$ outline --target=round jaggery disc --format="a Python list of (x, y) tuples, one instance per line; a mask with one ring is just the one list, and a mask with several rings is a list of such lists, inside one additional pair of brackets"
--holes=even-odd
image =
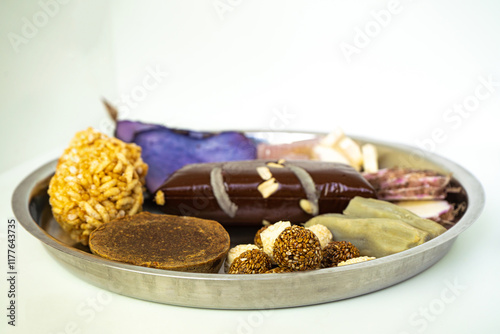
[(216, 221), (197, 218), (142, 212), (142, 213), (118, 219), (102, 225), (92, 232), (89, 239), (89, 247), (93, 253), (102, 257), (113, 260), (141, 266), (180, 271), (214, 273), (218, 272), (230, 247), (230, 238), (226, 230)]

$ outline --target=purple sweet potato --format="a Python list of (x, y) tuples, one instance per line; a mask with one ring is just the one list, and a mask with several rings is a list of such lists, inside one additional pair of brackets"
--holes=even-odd
[(128, 121), (117, 121), (115, 136), (123, 141), (137, 143), (142, 149), (142, 158), (149, 166), (146, 182), (147, 189), (152, 193), (174, 172), (187, 164), (209, 162), (219, 162), (256, 159), (256, 145), (241, 132), (229, 131), (214, 133), (172, 129), (159, 125)]

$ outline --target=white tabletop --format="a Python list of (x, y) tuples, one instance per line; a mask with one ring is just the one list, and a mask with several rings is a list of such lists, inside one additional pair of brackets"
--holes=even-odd
[[(2, 116), (0, 156), (1, 268), (1, 333), (90, 333), (139, 332), (268, 333), (313, 330), (350, 333), (496, 333), (500, 328), (498, 310), (500, 266), (498, 261), (500, 226), (498, 222), (500, 151), (498, 132), (500, 100), (500, 44), (498, 40), (500, 6), (495, 1), (297, 1), (201, 1), (146, 4), (112, 1), (107, 3), (53, 0), (16, 2), (11, 0), (0, 3), (0, 112)], [(441, 261), (419, 275), (387, 289), (351, 299), (313, 306), (261, 311), (208, 310), (157, 304), (110, 293), (87, 283), (67, 271), (50, 256), (40, 242), (17, 225), (17, 246), (16, 327), (8, 326), (7, 221), (14, 218), (10, 202), (13, 189), (29, 172), (58, 156), (76, 131), (92, 126), (105, 132), (107, 117), (99, 100), (104, 97), (119, 105), (123, 117), (194, 129), (240, 129), (329, 131), (339, 126), (351, 134), (413, 145), (443, 155), (471, 171), (483, 184), (486, 194), (485, 208), (480, 218), (458, 238), (451, 250)]]

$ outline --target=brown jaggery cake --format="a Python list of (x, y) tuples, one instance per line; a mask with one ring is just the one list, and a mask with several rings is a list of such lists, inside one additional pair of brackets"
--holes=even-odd
[(141, 266), (188, 272), (205, 272), (214, 273), (218, 272), (225, 258), (230, 247), (230, 237), (226, 230), (216, 221), (197, 218), (143, 212), (138, 214), (121, 218), (102, 225), (92, 232), (89, 239), (89, 245), (92, 252), (97, 255), (109, 259)]

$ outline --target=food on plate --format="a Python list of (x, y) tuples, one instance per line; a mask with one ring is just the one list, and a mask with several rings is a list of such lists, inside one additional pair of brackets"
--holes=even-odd
[(360, 170), (363, 162), (363, 158), (360, 146), (352, 139), (346, 136), (340, 128), (336, 128), (336, 129), (321, 139), (318, 145), (313, 148), (314, 153), (317, 160), (346, 163), (350, 165), (358, 171)]
[(366, 173), (375, 173), (379, 170), (378, 159), (378, 151), (376, 147), (372, 144), (369, 143), (362, 145), (361, 148), (363, 159), (363, 172)]
[(228, 271), (229, 274), (258, 274), (266, 272), (271, 269), (272, 265), (271, 262), (271, 258), (266, 253), (259, 249), (252, 249), (244, 252), (234, 259), (229, 268)]
[(419, 245), (431, 239), (431, 237), (428, 233), (398, 219), (380, 218), (357, 218), (339, 214), (323, 214), (309, 220), (305, 225), (307, 227), (317, 224), (322, 224), (329, 228), (333, 235), (335, 240), (349, 241), (359, 249), (361, 255), (365, 256), (382, 257), (403, 251)]
[(262, 248), (271, 258), (273, 261), (274, 243), (277, 238), (286, 228), (291, 227), (291, 223), (288, 221), (279, 221), (269, 226), (265, 230), (261, 231), (260, 236), (262, 244)]
[(276, 144), (264, 142), (258, 143), (257, 148), (257, 159), (272, 160), (286, 159), (289, 160), (314, 160), (315, 156), (312, 148), (319, 144), (321, 137), (317, 137), (312, 139), (300, 140), (289, 143)]
[(360, 263), (376, 259), (376, 257), (360, 256), (362, 257), (357, 257), (346, 260), (339, 263), (336, 265), (339, 267), (352, 264)]
[[(327, 268), (366, 261), (407, 250), (438, 236), (447, 230), (443, 225), (456, 219), (458, 210), (466, 204), (466, 196), (451, 176), (430, 170), (398, 167), (379, 169), (377, 147), (369, 143), (358, 142), (347, 136), (338, 128), (326, 135), (287, 144), (266, 144), (239, 131), (205, 132), (173, 129), (160, 125), (129, 121), (117, 121), (116, 138), (111, 138), (90, 128), (76, 134), (59, 160), (56, 171), (50, 182), (48, 192), (54, 218), (73, 239), (89, 247), (94, 254), (113, 260), (142, 266), (181, 271), (204, 272), (218, 272), (224, 262), (224, 272), (232, 274), (278, 273)], [(230, 236), (223, 226), (259, 226), (252, 244), (242, 244), (230, 249)], [(145, 186), (165, 214), (141, 213)]]
[(412, 200), (427, 200), (444, 199), (449, 189), (448, 185), (451, 179), (451, 175), (444, 175), (435, 171), (409, 168), (393, 167), (395, 168), (385, 168), (373, 173), (363, 173), (363, 175), (373, 186), (377, 192), (377, 198), (383, 200), (391, 201)]
[(408, 210), (395, 204), (385, 201), (374, 199), (370, 199), (359, 197), (354, 197), (349, 203), (343, 213), (347, 216), (361, 218), (384, 218), (400, 220), (414, 227), (429, 233), (430, 237), (433, 238), (445, 232), (446, 228), (434, 221), (428, 219), (422, 218)]
[(313, 160), (335, 162), (346, 164), (351, 166), (358, 171), (364, 168), (367, 171), (374, 172), (378, 170), (378, 156), (376, 147), (370, 144), (367, 144), (362, 146), (354, 140), (346, 135), (340, 128), (337, 128), (325, 136), (319, 136), (316, 138), (298, 141), (291, 143), (277, 144), (259, 143), (257, 147), (257, 159), (266, 159), (309, 160)]
[(445, 200), (426, 200), (418, 201), (412, 200), (414, 201), (403, 201), (395, 202), (395, 204), (415, 214), (420, 217), (432, 220), (442, 225), (447, 224), (451, 224), (455, 217), (458, 210), (455, 209), (454, 205)]
[(229, 250), (230, 244), (230, 238), (228, 233), (218, 222), (191, 217), (183, 217), (161, 214), (154, 214), (147, 212), (142, 213), (117, 219), (102, 225), (93, 231), (90, 236), (89, 245), (92, 253), (108, 259), (141, 266), (188, 272), (217, 273), (221, 266)]
[[(225, 262), (225, 273), (284, 273), (334, 267), (340, 263), (361, 256), (358, 248), (348, 241), (332, 241), (332, 234), (326, 226), (320, 224), (316, 224), (306, 227), (298, 225), (293, 225), (288, 221), (281, 221), (265, 226), (256, 233), (261, 241), (261, 247), (254, 244), (241, 244), (230, 249)], [(323, 247), (322, 242), (327, 243)], [(257, 259), (252, 260), (253, 256)], [(264, 270), (266, 266), (270, 267)]]
[[(334, 267), (338, 265), (338, 263), (352, 259), (360, 256), (360, 251), (351, 243), (347, 241), (331, 241), (324, 249), (323, 247), (323, 252), (321, 264), (321, 268), (325, 268)], [(319, 224), (318, 225), (314, 225), (311, 227), (318, 226), (324, 226)]]
[(235, 259), (243, 253), (249, 250), (258, 249), (260, 248), (256, 245), (252, 244), (240, 244), (230, 248), (227, 254), (224, 264), (224, 270), (227, 274), (231, 265)]
[(293, 225), (291, 227), (287, 227), (279, 234), (274, 243), (273, 252), (273, 260), (281, 267), (287, 267), (297, 271), (301, 271), (315, 269), (319, 268), (322, 258), (322, 251), (319, 239), (317, 237), (313, 232), (301, 226)]
[(466, 197), (461, 186), (456, 183), (451, 177), (451, 175), (443, 174), (430, 170), (423, 170), (411, 168), (405, 168), (395, 167), (393, 168), (387, 168), (371, 173), (364, 172), (363, 175), (373, 186), (377, 192), (377, 198), (381, 200), (390, 201), (400, 206), (405, 208), (421, 217), (435, 221), (448, 228), (454, 225), (456, 219), (465, 209), (466, 205)]
[(254, 237), (254, 244), (260, 248), (263, 248), (263, 245), (261, 237), (261, 233), (271, 225), (264, 225), (257, 231)]
[(115, 138), (109, 137), (91, 128), (75, 134), (59, 159), (54, 176), (51, 178), (48, 190), (49, 200), (54, 218), (73, 240), (87, 245), (90, 232), (101, 225), (119, 217), (136, 214), (142, 210), (143, 198), (143, 186), (148, 167), (141, 158), (141, 148), (134, 144), (128, 144)]
[(181, 130), (169, 128), (163, 126), (129, 121), (118, 121), (116, 128), (116, 137), (125, 141), (135, 143), (141, 147), (143, 160), (151, 167), (146, 179), (146, 184), (149, 191), (153, 194), (163, 182), (175, 171), (186, 165), (196, 163), (243, 160), (256, 159), (256, 145), (242, 133), (235, 131), (227, 131), (216, 133), (201, 132), (188, 130)]
[[(164, 204), (159, 207), (168, 214), (189, 215), (215, 220), (227, 225), (261, 225), (263, 221), (274, 222), (280, 221), (284, 217), (293, 223), (302, 223), (319, 214), (333, 212), (341, 212), (347, 205), (350, 199), (356, 196), (375, 197), (375, 192), (371, 185), (357, 172), (351, 166), (331, 162), (309, 161), (282, 161), (251, 160), (242, 161), (196, 164), (187, 165), (174, 173), (159, 189), (163, 194)], [(257, 170), (267, 166), (272, 177), (265, 181)]]
[(333, 236), (329, 229), (325, 226), (320, 224), (317, 224), (306, 228), (312, 231), (318, 238), (320, 242), (321, 248), (323, 249), (332, 241), (333, 237)]

